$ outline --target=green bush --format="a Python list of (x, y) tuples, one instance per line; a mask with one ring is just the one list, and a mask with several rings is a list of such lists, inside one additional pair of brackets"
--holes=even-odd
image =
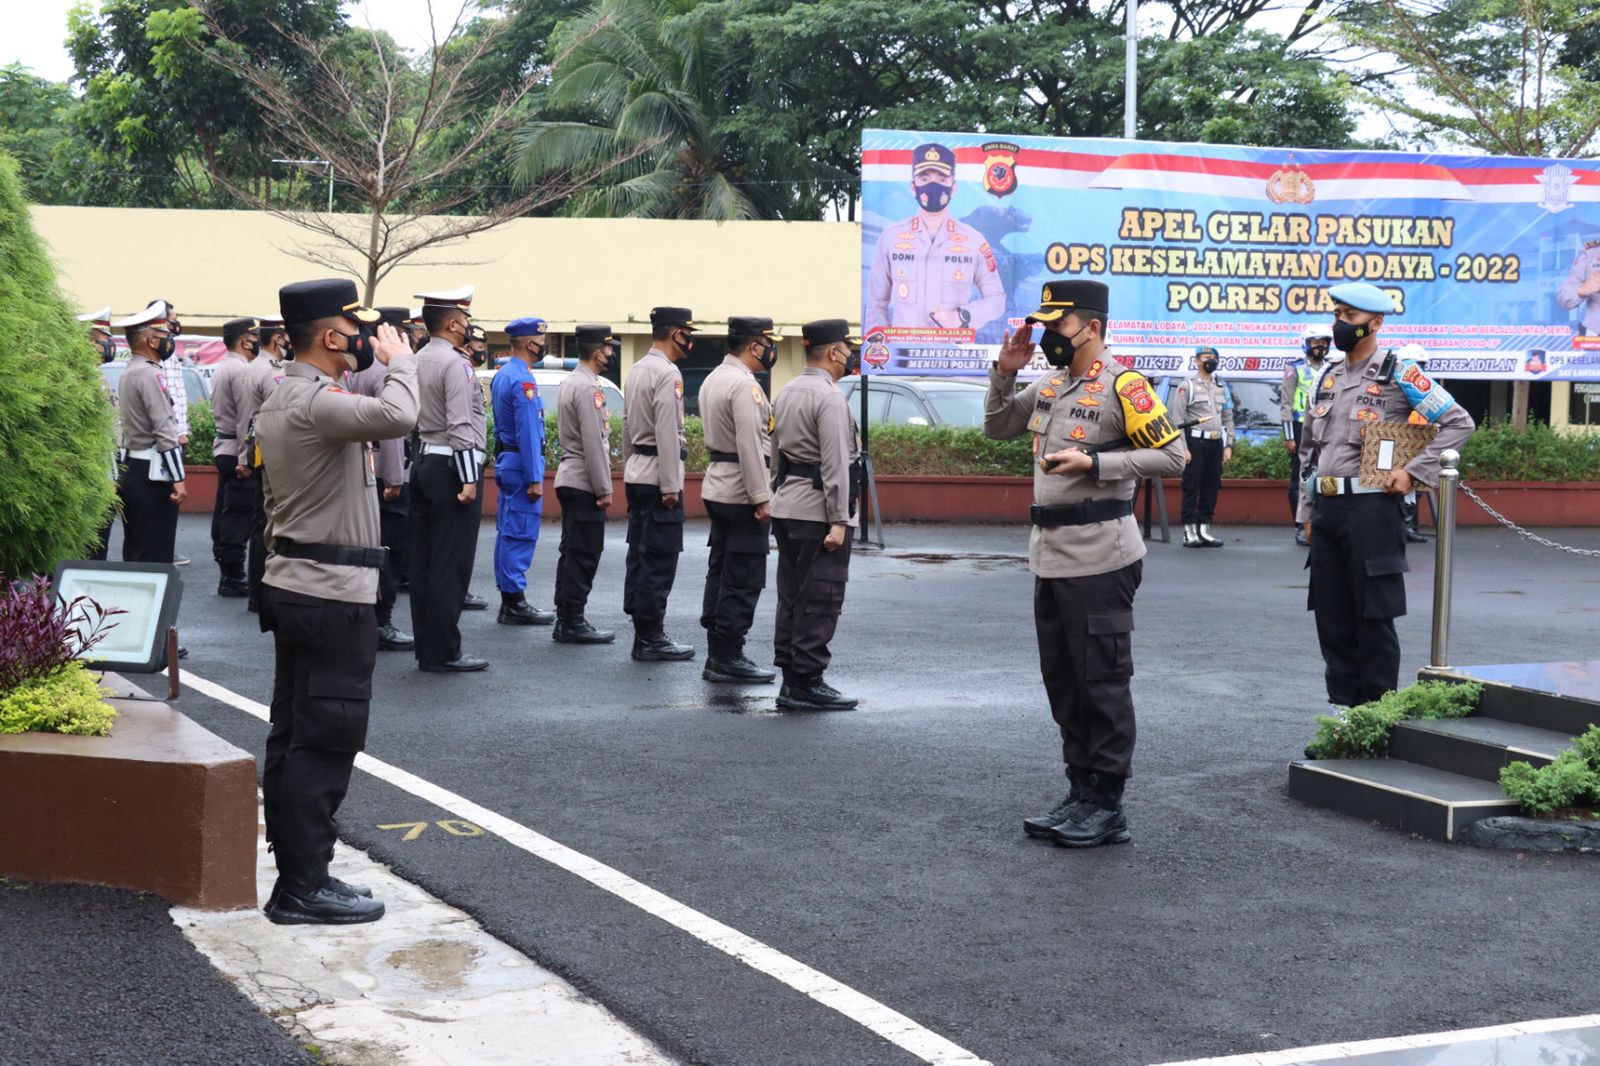
[(1223, 466), (1223, 478), (1271, 479), (1287, 481), (1291, 471), (1291, 456), (1281, 441), (1275, 440), (1259, 443), (1241, 440), (1234, 445), (1233, 457)]
[(1007, 441), (992, 440), (977, 428), (932, 427), (898, 425), (874, 425), (869, 427), (870, 451), (875, 472), (882, 475), (963, 476), (1033, 476), (1032, 433)]
[(1600, 481), (1600, 437), (1558, 433), (1543, 422), (1529, 422), (1525, 431), (1515, 431), (1508, 422), (1492, 422), (1479, 427), (1462, 448), (1463, 477), (1470, 481)]
[(32, 678), (0, 694), (0, 734), (43, 732), (92, 736), (108, 735), (117, 712), (103, 701), (99, 680), (83, 662), (71, 662), (42, 677)]
[(1482, 693), (1482, 686), (1475, 683), (1421, 682), (1408, 688), (1387, 693), (1378, 700), (1346, 709), (1335, 715), (1318, 715), (1318, 731), (1306, 750), (1308, 756), (1315, 758), (1376, 758), (1386, 754), (1390, 732), (1400, 721), (1465, 717), (1475, 711)]
[(188, 441), (184, 448), (184, 460), (186, 465), (200, 465), (209, 466), (214, 463), (213, 449), (215, 434), (215, 425), (211, 408), (208, 402), (198, 399), (188, 407), (190, 430)]
[(1576, 739), (1573, 746), (1562, 753), (1550, 764), (1537, 769), (1525, 761), (1514, 762), (1502, 769), (1499, 785), (1507, 796), (1518, 801), (1530, 815), (1544, 816), (1559, 810), (1577, 808), (1592, 811), (1600, 809), (1600, 726), (1592, 725), (1585, 733)]
[(32, 226), (11, 157), (0, 152), (0, 348), (0, 576), (51, 572), (58, 560), (85, 556), (112, 510), (115, 497), (110, 472), (113, 450), (112, 411), (100, 383), (98, 355), (59, 288), (56, 270)]

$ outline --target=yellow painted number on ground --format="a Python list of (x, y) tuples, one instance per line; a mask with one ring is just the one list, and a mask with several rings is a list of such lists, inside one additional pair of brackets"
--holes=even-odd
[[(484, 829), (473, 823), (457, 819), (445, 819), (434, 823), (453, 836), (472, 837), (484, 835)], [(403, 829), (408, 830), (401, 839), (408, 842), (416, 840), (430, 824), (424, 821), (397, 823), (376, 826), (381, 830), (396, 830)]]

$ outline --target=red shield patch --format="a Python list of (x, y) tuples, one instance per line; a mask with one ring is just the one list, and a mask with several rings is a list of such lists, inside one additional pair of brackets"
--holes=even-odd
[(603, 391), (597, 388), (592, 392), (592, 400), (594, 407), (598, 410), (603, 410), (605, 406), (605, 399)]
[(527, 381), (522, 384), (522, 389), (525, 399), (530, 400), (534, 400), (537, 396), (537, 387), (535, 383), (531, 381)]
[(1155, 400), (1148, 388), (1147, 382), (1141, 377), (1134, 377), (1118, 388), (1118, 392), (1137, 413), (1144, 414), (1151, 412), (1155, 404)]

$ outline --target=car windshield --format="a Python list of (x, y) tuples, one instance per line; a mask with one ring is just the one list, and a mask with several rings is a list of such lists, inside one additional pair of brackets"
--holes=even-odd
[(940, 424), (961, 427), (977, 427), (982, 425), (984, 420), (984, 402), (987, 390), (981, 387), (935, 387), (924, 387), (923, 396), (936, 415)]
[(1229, 381), (1235, 404), (1234, 416), (1236, 430), (1280, 427), (1279, 406), (1280, 383), (1263, 381)]

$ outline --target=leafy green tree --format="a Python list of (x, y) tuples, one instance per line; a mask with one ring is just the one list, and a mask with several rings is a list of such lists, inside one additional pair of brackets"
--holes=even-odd
[(0, 67), (0, 151), (11, 155), (17, 164), (24, 186), (24, 195), (34, 201), (50, 195), (51, 181), (58, 177), (52, 166), (55, 148), (70, 137), (66, 125), (75, 102), (68, 86), (41, 78), (17, 64)]
[(100, 384), (97, 356), (58, 286), (56, 270), (35, 233), (13, 160), (0, 152), (0, 261), (7, 265), (0, 273), (0, 574), (19, 577), (48, 572), (62, 558), (81, 558), (91, 547), (113, 504), (114, 490), (109, 474), (113, 451), (111, 409)]

